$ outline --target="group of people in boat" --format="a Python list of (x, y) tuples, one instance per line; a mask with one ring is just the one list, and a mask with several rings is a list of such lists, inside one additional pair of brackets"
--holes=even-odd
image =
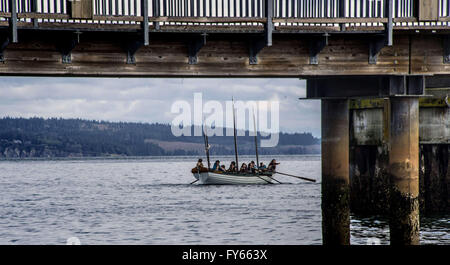
[[(250, 173), (254, 174), (258, 171), (259, 172), (263, 172), (268, 171), (272, 172), (276, 170), (276, 167), (279, 163), (276, 162), (276, 159), (272, 159), (270, 163), (269, 163), (267, 167), (263, 162), (260, 162), (260, 164), (258, 167), (254, 161), (249, 162), (248, 164), (244, 163), (243, 162), (240, 168), (236, 167), (236, 162), (234, 161), (231, 162), (227, 170), (225, 166), (226, 165), (221, 165), (219, 160), (216, 160), (211, 170), (211, 171), (216, 172), (231, 172)], [(203, 160), (199, 159), (196, 166), (198, 168), (205, 168), (203, 165)]]

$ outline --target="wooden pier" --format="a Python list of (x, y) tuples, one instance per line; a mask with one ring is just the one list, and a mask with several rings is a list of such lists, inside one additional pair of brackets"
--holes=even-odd
[(307, 79), (307, 98), (322, 99), (322, 185), (323, 235), (325, 244), (350, 244), (349, 216), (350, 205), (349, 132), (349, 99), (368, 98), (383, 98), (389, 101), (389, 122), (386, 137), (390, 152), (387, 165), (390, 178), (389, 186), (395, 196), (391, 196), (391, 242), (398, 244), (418, 244), (419, 212), (418, 208), (419, 142), (419, 98), (426, 96), (426, 87), (450, 88), (450, 0), (172, 0), (0, 0), (0, 75), (11, 76), (148, 77), (291, 77)]

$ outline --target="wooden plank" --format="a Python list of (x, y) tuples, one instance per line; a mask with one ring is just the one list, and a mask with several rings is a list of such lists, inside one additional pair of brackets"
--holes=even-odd
[(151, 22), (174, 22), (197, 23), (247, 23), (245, 22), (252, 23), (266, 23), (267, 19), (266, 18), (246, 17), (152, 17), (148, 19)]
[(414, 17), (400, 17), (398, 18), (393, 18), (393, 21), (394, 23), (399, 22), (410, 22), (415, 23), (413, 22), (418, 22), (418, 19)]
[(124, 38), (117, 34), (84, 32), (83, 39), (72, 51), (72, 63), (69, 65), (60, 63), (60, 55), (56, 50), (54, 44), (49, 40), (52, 33), (41, 36), (42, 32), (37, 32), (34, 36), (29, 35), (21, 42), (9, 46), (5, 51), (5, 64), (0, 64), (0, 75), (51, 75), (88, 76), (118, 76), (141, 77), (163, 76), (210, 77), (216, 76), (227, 77), (291, 77), (333, 75), (407, 74), (409, 69), (409, 36), (397, 35), (394, 47), (385, 47), (380, 53), (378, 63), (374, 65), (368, 65), (368, 49), (366, 41), (357, 36), (349, 35), (336, 35), (329, 39), (329, 44), (319, 55), (319, 65), (309, 65), (309, 43), (306, 39), (294, 38), (289, 35), (274, 35), (273, 46), (265, 47), (258, 55), (258, 65), (250, 65), (248, 55), (248, 44), (243, 37), (222, 37), (212, 34), (207, 43), (198, 54), (198, 65), (188, 65), (187, 49), (183, 35), (178, 38), (154, 35), (148, 46), (141, 47), (135, 54), (136, 65), (126, 65), (126, 55), (122, 47)]
[[(90, 21), (127, 21), (142, 22), (144, 17), (140, 16), (129, 16), (109, 15), (95, 15), (91, 18), (87, 20)], [(60, 19), (67, 20), (72, 18), (71, 16), (67, 14), (45, 13), (19, 13), (18, 16), (20, 18), (28, 18), (49, 19)], [(7, 13), (6, 12), (5, 17), (7, 17), (11, 14)], [(1, 12), (0, 16), (2, 16)]]
[(11, 17), (11, 13), (9, 12), (0, 12), (0, 17), (9, 18)]
[(251, 32), (256, 33), (263, 33), (264, 31), (263, 26), (255, 26), (233, 25), (208, 25), (202, 24), (204, 25), (160, 25), (160, 31), (164, 32), (175, 32), (175, 33), (179, 32), (181, 33), (192, 32), (205, 33), (203, 32), (212, 33), (243, 33), (243, 32), (247, 33)]
[[(68, 21), (48, 22), (40, 22), (39, 30), (56, 29), (80, 29), (94, 31), (110, 31), (135, 30), (141, 28), (139, 23), (120, 24), (118, 23), (99, 23), (99, 21), (117, 21), (142, 22), (142, 17), (123, 17), (125, 18), (117, 17), (117, 20), (109, 20), (103, 16), (94, 16), (94, 20), (88, 20), (84, 23), (71, 22), (69, 16), (62, 14), (54, 14), (51, 16), (44, 14), (28, 14), (22, 13), (17, 15), (20, 18), (50, 18), (64, 20)], [(237, 25), (231, 24), (216, 25), (212, 24), (188, 25), (172, 25), (168, 24), (160, 26), (160, 32), (171, 32), (175, 33), (180, 32), (234, 33), (263, 33), (264, 29), (263, 25)], [(336, 26), (323, 26), (320, 24), (313, 24), (309, 25), (287, 25), (275, 26), (275, 33), (290, 33), (294, 34), (309, 33), (340, 32), (340, 28)], [(413, 26), (394, 26), (394, 31), (409, 31), (414, 32), (417, 30), (432, 30), (440, 34), (450, 34), (450, 27), (446, 25), (415, 25)], [(384, 30), (384, 26), (370, 26), (364, 25), (351, 25), (344, 28), (349, 33), (380, 33)], [(16, 27), (23, 28), (33, 28), (33, 22), (18, 21)], [(0, 21), (0, 27), (9, 27), (9, 21)], [(154, 25), (149, 25), (149, 30), (154, 30)]]
[[(46, 22), (39, 23), (41, 29), (82, 29), (96, 31), (113, 31), (130, 30), (134, 30), (142, 28), (139, 24), (110, 24), (88, 23), (72, 23), (66, 22), (64, 23)], [(33, 23), (27, 23), (31, 25)]]
[[(148, 22), (169, 22), (192, 23), (265, 23), (267, 20), (264, 18), (257, 18), (235, 17), (150, 17)], [(106, 21), (129, 21), (142, 22), (144, 17), (140, 16), (130, 16), (108, 15), (96, 15), (85, 19), (91, 20)], [(40, 13), (20, 13), (18, 18), (30, 18), (53, 19), (70, 19), (74, 17), (64, 14)], [(10, 13), (3, 13), (4, 17), (10, 17)], [(0, 16), (2, 16), (1, 12)]]
[(70, 1), (71, 5), (71, 18), (76, 19), (92, 19), (93, 15), (93, 4), (92, 0), (72, 0)]
[(448, 34), (449, 30), (450, 32), (450, 27), (445, 25), (434, 25), (436, 26), (430, 25), (416, 25), (414, 26), (395, 26), (394, 29), (397, 30), (407, 31), (414, 32), (418, 30), (422, 30), (435, 31), (440, 33), (441, 34)]
[(313, 23), (324, 24), (345, 23), (387, 23), (388, 19), (386, 18), (274, 18), (273, 21), (275, 23)]
[[(173, 22), (196, 23), (223, 23), (227, 24), (238, 23), (265, 23), (267, 19), (261, 18), (225, 18), (227, 17), (207, 18), (181, 17), (166, 17), (160, 18), (150, 17), (148, 22)], [(281, 23), (295, 23), (318, 24), (316, 25), (303, 25), (302, 28), (309, 27), (318, 27), (319, 24), (355, 23), (382, 23), (387, 19), (381, 18), (360, 18), (352, 19), (348, 18), (342, 19), (328, 19), (324, 18), (316, 19), (302, 18), (300, 19), (274, 19), (274, 22)], [(95, 15), (90, 18), (85, 20), (89, 23), (98, 23), (96, 21), (115, 21), (138, 22), (143, 22), (143, 16), (131, 16), (109, 15)], [(71, 16), (67, 14), (47, 13), (18, 13), (17, 18), (42, 19), (48, 19), (67, 20), (71, 19)], [(411, 17), (406, 17), (402, 18), (394, 18), (393, 23), (404, 22), (418, 23), (417, 18)], [(9, 18), (11, 17), (11, 13), (7, 12), (0, 12), (0, 17)], [(443, 22), (450, 22), (450, 17), (439, 17), (438, 21)], [(299, 26), (292, 25), (277, 26), (286, 29), (290, 27), (294, 30)], [(418, 26), (399, 26), (403, 29), (414, 29)], [(429, 28), (435, 27), (437, 29), (444, 27), (431, 25), (426, 27)], [(353, 26), (364, 28), (364, 25)], [(247, 25), (247, 27), (252, 27), (252, 25)]]
[(438, 20), (439, 0), (418, 0), (419, 21), (436, 21)]
[(283, 33), (298, 33), (309, 32), (307, 33), (314, 32), (339, 32), (340, 28), (339, 27), (327, 26), (307, 25), (309, 26), (275, 26), (275, 28), (276, 32)]
[(52, 13), (54, 14), (46, 13), (19, 13), (18, 16), (18, 18), (23, 18), (42, 19), (71, 19), (71, 16), (67, 14), (62, 14)]
[(443, 41), (441, 36), (431, 35), (411, 35), (411, 73), (416, 74), (431, 75), (429, 74), (441, 75), (445, 74), (446, 75), (450, 74), (450, 64), (444, 64), (443, 55), (444, 55), (443, 48)]
[(137, 22), (141, 22), (143, 21), (143, 17), (141, 16), (122, 16), (116, 15), (118, 16), (110, 15), (94, 15), (93, 18), (93, 20), (104, 21), (126, 21), (133, 22), (131, 21)]

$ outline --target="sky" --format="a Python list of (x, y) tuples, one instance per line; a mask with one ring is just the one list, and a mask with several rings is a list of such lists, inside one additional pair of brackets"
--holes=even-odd
[(175, 101), (184, 100), (193, 103), (194, 93), (202, 93), (203, 103), (209, 100), (213, 100), (225, 103), (233, 96), (235, 100), (252, 101), (279, 101), (280, 114), (279, 123), (281, 132), (311, 132), (315, 137), (320, 137), (320, 101), (314, 100), (298, 100), (306, 95), (306, 81), (297, 79), (273, 78), (226, 78), (128, 78), (96, 78), (52, 77), (0, 77), (0, 117), (45, 117), (80, 118), (93, 120), (158, 123), (171, 123), (177, 114), (171, 112), (171, 106)]

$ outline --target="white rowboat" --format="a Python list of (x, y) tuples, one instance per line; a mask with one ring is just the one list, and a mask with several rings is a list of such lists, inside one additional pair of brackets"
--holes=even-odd
[(273, 183), (271, 176), (263, 175), (257, 175), (259, 176), (249, 174), (243, 175), (236, 175), (227, 173), (205, 172), (198, 173), (193, 173), (194, 177), (198, 180), (200, 184), (205, 184), (228, 185), (238, 185), (261, 184), (269, 184)]

